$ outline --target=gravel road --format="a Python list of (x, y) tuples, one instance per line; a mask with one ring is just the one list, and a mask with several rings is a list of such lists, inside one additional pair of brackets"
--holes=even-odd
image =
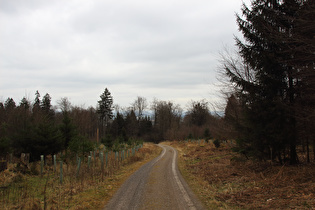
[(188, 209), (192, 210), (195, 209), (203, 209), (203, 206), (189, 188), (187, 184), (182, 177), (177, 167), (177, 151), (172, 147), (164, 145), (158, 145), (164, 149), (159, 156), (150, 162), (146, 164), (133, 174), (129, 178), (121, 187), (109, 202), (105, 209), (115, 210), (122, 209), (151, 209), (170, 209), (174, 210), (177, 209), (181, 210)]

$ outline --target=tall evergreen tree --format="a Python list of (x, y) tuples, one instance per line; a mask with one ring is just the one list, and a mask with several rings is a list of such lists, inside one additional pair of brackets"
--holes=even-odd
[(5, 108), (3, 103), (1, 101), (0, 103), (0, 124), (2, 124), (4, 120), (5, 116), (4, 118), (5, 112)]
[(292, 55), (292, 59), (289, 60), (289, 64), (292, 65), (294, 70), (293, 77), (297, 78), (297, 82), (295, 82), (295, 93), (296, 101), (295, 105), (296, 109), (295, 111), (297, 118), (297, 123), (299, 140), (303, 147), (303, 151), (306, 146), (307, 160), (310, 163), (310, 148), (309, 144), (312, 143), (313, 145), (314, 160), (315, 158), (315, 140), (314, 136), (315, 122), (315, 94), (314, 96), (315, 88), (315, 52), (315, 40), (314, 36), (315, 32), (315, 1), (308, 1), (304, 1), (303, 4), (292, 20), (294, 27), (292, 30), (293, 36), (286, 37), (286, 42), (290, 47), (293, 52)]
[(8, 98), (5, 102), (4, 106), (7, 112), (9, 112), (16, 108), (16, 104), (14, 100), (12, 99), (14, 98)]
[(113, 117), (113, 98), (111, 95), (111, 94), (107, 88), (105, 88), (105, 90), (100, 96), (101, 100), (98, 101), (98, 107), (97, 112), (99, 115), (100, 122), (101, 126), (101, 133), (103, 133), (104, 134), (106, 126)]
[(68, 111), (64, 111), (63, 114), (62, 124), (60, 125), (60, 129), (63, 142), (63, 149), (65, 149), (67, 154), (67, 150), (69, 146), (70, 141), (74, 139), (77, 135), (75, 126), (73, 124), (72, 120), (69, 115)]
[(130, 112), (127, 113), (126, 118), (126, 131), (129, 136), (134, 137), (138, 135), (138, 131), (139, 133), (144, 130), (141, 130), (141, 128), (139, 128), (139, 124), (134, 110), (132, 109), (131, 108)]
[(116, 116), (111, 125), (111, 132), (114, 137), (117, 137), (121, 135), (123, 130), (125, 127), (125, 121), (123, 115), (118, 112), (117, 111)]
[(71, 104), (67, 97), (63, 97), (65, 98), (61, 98), (58, 102), (59, 107), (62, 111), (62, 116), (63, 116), (61, 125), (60, 125), (59, 129), (60, 129), (63, 142), (63, 150), (64, 148), (66, 152), (66, 156), (68, 154), (68, 150), (69, 144), (73, 139), (77, 137), (78, 134), (77, 133), (76, 128), (71, 117), (70, 116), (70, 112)]
[(37, 90), (35, 94), (35, 98), (33, 106), (33, 113), (35, 113), (39, 111), (40, 109), (40, 102), (41, 104), (40, 99), (40, 94), (38, 90)]
[(247, 152), (259, 158), (274, 158), (275, 156), (281, 161), (286, 156), (285, 152), (288, 147), (289, 151), (290, 163), (293, 164), (298, 162), (296, 151), (297, 139), (295, 108), (296, 92), (295, 85), (298, 80), (294, 76), (297, 70), (288, 62), (293, 55), (284, 37), (294, 36), (291, 30), (295, 27), (293, 19), (305, 1), (291, 0), (284, 1), (272, 0), (256, 0), (252, 2), (252, 9), (244, 5), (242, 11), (244, 18), (237, 16), (237, 22), (240, 30), (243, 34), (245, 42), (236, 39), (240, 54), (249, 68), (250, 74), (253, 75), (252, 80), (247, 80), (242, 77), (245, 73), (226, 66), (225, 70), (227, 75), (238, 88), (241, 101), (246, 119), (246, 125), (242, 131), (245, 134), (240, 144), (243, 149), (246, 148)]
[[(143, 117), (140, 121), (139, 128), (139, 135), (142, 136), (149, 134), (151, 131), (152, 133), (152, 122), (149, 116), (147, 116)], [(149, 140), (150, 142), (150, 139), (146, 139)]]
[(46, 93), (43, 98), (41, 102), (41, 107), (42, 111), (45, 116), (46, 117), (47, 117), (52, 120), (52, 119), (54, 115), (54, 111), (52, 110), (51, 99), (50, 95), (47, 93)]

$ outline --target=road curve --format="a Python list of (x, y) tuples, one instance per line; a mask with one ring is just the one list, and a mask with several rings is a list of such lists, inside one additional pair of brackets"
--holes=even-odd
[(187, 209), (192, 210), (203, 209), (203, 206), (189, 188), (187, 184), (182, 177), (178, 169), (176, 159), (177, 161), (177, 151), (172, 147), (164, 145), (158, 145), (164, 149), (159, 156), (143, 166), (126, 180), (125, 182), (112, 198), (104, 209), (113, 209), (117, 210), (132, 209), (142, 210), (147, 209), (181, 209), (179, 210)]

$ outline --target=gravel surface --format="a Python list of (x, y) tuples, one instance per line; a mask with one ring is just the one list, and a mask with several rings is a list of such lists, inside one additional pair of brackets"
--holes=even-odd
[(164, 145), (158, 145), (163, 148), (161, 155), (143, 166), (130, 177), (121, 187), (109, 202), (105, 209), (147, 209), (178, 209), (182, 210), (187, 209), (203, 209), (202, 205), (189, 188), (186, 182), (185, 182), (177, 168), (177, 151), (172, 147)]

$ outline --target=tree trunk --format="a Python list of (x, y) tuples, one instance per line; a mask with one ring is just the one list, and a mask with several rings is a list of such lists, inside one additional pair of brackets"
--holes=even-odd
[(306, 142), (306, 146), (307, 158), (307, 162), (310, 163), (310, 157), (309, 144), (309, 140), (307, 136)]
[(292, 73), (292, 69), (290, 69), (288, 73), (289, 83), (288, 89), (289, 91), (289, 106), (291, 110), (289, 111), (291, 112), (289, 118), (291, 129), (292, 134), (291, 132), (289, 143), (290, 143), (290, 164), (293, 165), (298, 163), (298, 157), (296, 151), (297, 134), (296, 131), (296, 121), (295, 117), (296, 117), (295, 113), (294, 102), (294, 89)]

